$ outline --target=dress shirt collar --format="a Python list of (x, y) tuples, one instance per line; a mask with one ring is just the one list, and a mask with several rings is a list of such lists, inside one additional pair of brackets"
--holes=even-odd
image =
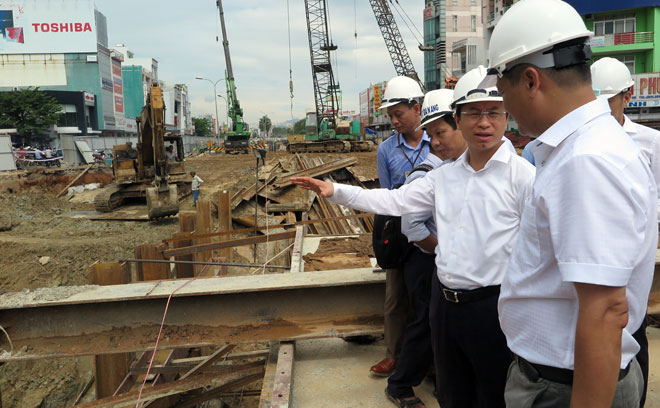
[[(492, 162), (500, 162), (506, 164), (508, 164), (512, 155), (512, 151), (507, 144), (503, 142), (497, 150), (493, 155), (488, 161), (482, 170), (484, 170), (490, 167)], [(456, 161), (461, 163), (463, 167), (473, 171), (475, 170), (469, 165), (469, 150), (468, 148)]]
[(556, 147), (569, 136), (585, 124), (599, 116), (611, 113), (607, 100), (603, 99), (598, 99), (583, 105), (567, 114), (545, 131), (537, 140), (552, 147)]
[(430, 138), (424, 130), (422, 138), (419, 144), (414, 148), (407, 143), (402, 133), (396, 133), (397, 147), (399, 147), (403, 145), (407, 147), (412, 150), (416, 150), (422, 146), (424, 141), (431, 143), (430, 142)]
[(637, 132), (637, 128), (633, 122), (625, 115), (624, 114), (624, 119), (623, 130), (628, 134), (636, 134)]

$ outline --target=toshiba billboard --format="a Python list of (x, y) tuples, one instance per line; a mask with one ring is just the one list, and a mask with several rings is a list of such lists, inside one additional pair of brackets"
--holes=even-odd
[(0, 0), (0, 54), (25, 54), (97, 52), (97, 38), (94, 9), (93, 3), (89, 0)]

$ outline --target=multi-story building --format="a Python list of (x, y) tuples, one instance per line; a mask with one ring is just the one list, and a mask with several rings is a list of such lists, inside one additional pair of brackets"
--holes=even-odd
[[(391, 123), (386, 111), (379, 109), (381, 105), (382, 97), (387, 81), (380, 83), (372, 84), (365, 90), (359, 93), (359, 103), (360, 109), (359, 114), (359, 118), (361, 126), (361, 134), (369, 133), (383, 139), (387, 137), (391, 134)], [(369, 128), (369, 131), (364, 130)]]
[(458, 77), (480, 64), (484, 64), (485, 54), (485, 49), (483, 41), (484, 33), (484, 19), (482, 7), (482, 0), (426, 0), (424, 12), (424, 37), (425, 45), (434, 47), (435, 52), (425, 52), (425, 84), (428, 90), (446, 87), (445, 78)]
[(638, 0), (628, 3), (610, 0), (602, 0), (598, 2), (583, 0), (567, 0), (582, 15), (588, 29), (595, 33), (591, 41), (591, 47), (594, 61), (604, 57), (613, 57), (623, 62), (629, 69), (635, 81), (632, 98), (625, 112), (633, 121), (660, 128), (660, 0)]

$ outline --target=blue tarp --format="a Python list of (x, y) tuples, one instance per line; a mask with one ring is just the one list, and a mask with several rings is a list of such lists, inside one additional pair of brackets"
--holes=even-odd
[(636, 8), (649, 7), (660, 7), (660, 0), (627, 0), (623, 2), (620, 0), (565, 0), (570, 4), (582, 15), (592, 13)]
[(368, 127), (366, 128), (365, 129), (366, 134), (377, 134), (377, 131), (369, 128)]

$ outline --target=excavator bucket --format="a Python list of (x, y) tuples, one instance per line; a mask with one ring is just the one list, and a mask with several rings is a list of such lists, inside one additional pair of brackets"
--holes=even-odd
[(167, 184), (160, 187), (151, 187), (147, 188), (146, 193), (148, 218), (152, 219), (164, 217), (177, 214), (179, 210), (177, 184)]

